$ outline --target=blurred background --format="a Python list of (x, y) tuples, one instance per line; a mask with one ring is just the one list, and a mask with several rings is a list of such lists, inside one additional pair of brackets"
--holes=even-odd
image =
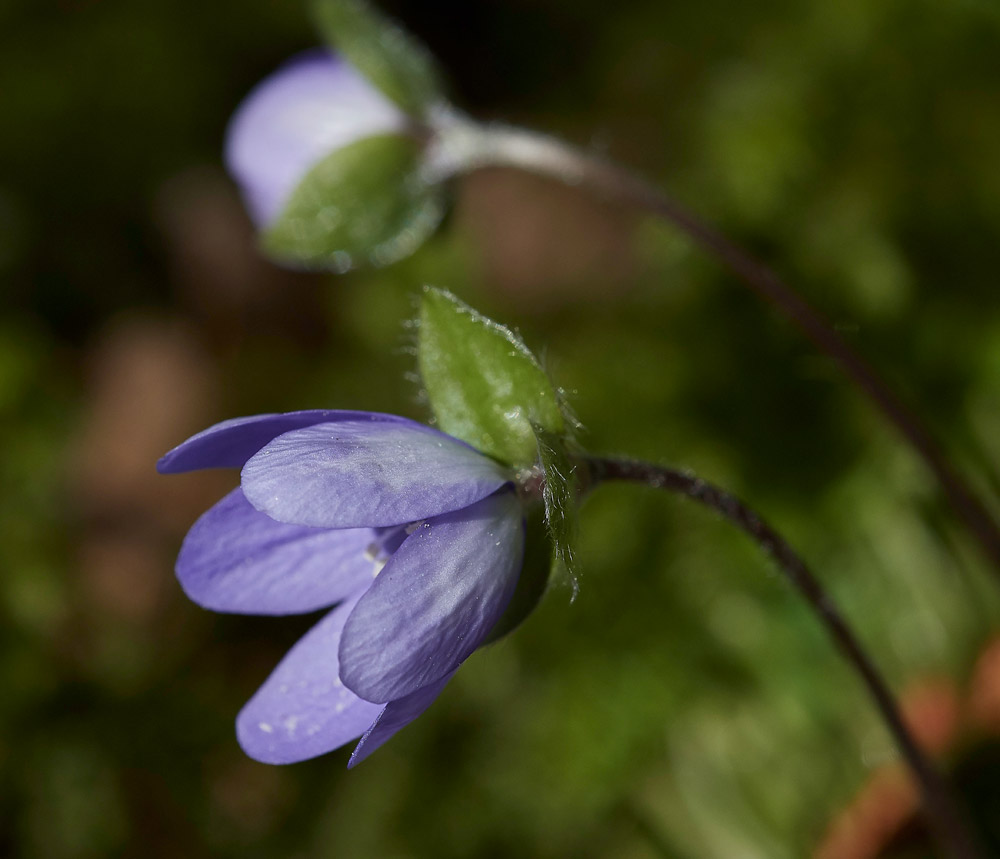
[[(701, 508), (633, 486), (600, 488), (582, 511), (580, 596), (557, 584), (518, 633), (474, 657), (429, 712), (350, 774), (347, 750), (285, 769), (247, 760), (234, 741), (235, 713), (312, 619), (214, 616), (185, 601), (171, 565), (186, 528), (236, 481), (234, 473), (157, 477), (155, 458), (190, 434), (224, 417), (311, 407), (383, 410), (423, 419), (405, 325), (420, 283), (440, 285), (523, 333), (577, 410), (587, 448), (689, 467), (741, 494), (785, 532), (835, 594), (892, 682), (921, 741), (950, 770), (1000, 848), (1000, 587), (925, 469), (826, 358), (679, 234), (540, 179), (493, 169), (459, 183), (449, 221), (416, 255), (387, 269), (330, 277), (285, 273), (259, 258), (239, 197), (219, 163), (224, 125), (243, 94), (289, 55), (316, 42), (303, 4), (265, 0), (0, 2), (0, 536), (0, 854), (29, 857), (709, 857), (769, 859), (931, 856), (912, 791), (866, 698), (815, 622), (752, 546)], [(485, 0), (475, 3), (382, 2), (429, 45), (449, 74), (455, 102), (475, 115), (541, 128), (636, 167), (771, 262), (810, 298), (911, 403), (996, 511), (1000, 457), (1000, 12), (992, 0), (704, 0), (700, 3)]]

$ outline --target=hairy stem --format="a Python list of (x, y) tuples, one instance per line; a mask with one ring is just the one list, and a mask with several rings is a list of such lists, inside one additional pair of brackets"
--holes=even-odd
[(953, 859), (982, 859), (986, 855), (981, 850), (950, 787), (924, 754), (904, 722), (895, 699), (886, 682), (829, 595), (802, 559), (778, 532), (737, 497), (689, 473), (648, 463), (617, 459), (587, 458), (588, 475), (593, 484), (613, 480), (634, 482), (680, 494), (715, 511), (750, 536), (764, 552), (772, 558), (786, 578), (805, 599), (841, 652), (862, 680), (921, 789), (927, 818), (942, 849)]
[(955, 510), (967, 525), (1000, 575), (1000, 526), (979, 497), (962, 478), (928, 430), (869, 365), (804, 298), (773, 271), (666, 194), (625, 169), (564, 144), (555, 138), (501, 125), (478, 125), (448, 112), (436, 118), (428, 174), (435, 179), (488, 166), (512, 166), (593, 190), (605, 197), (673, 224), (729, 268), (745, 285), (788, 317), (819, 349), (833, 359), (911, 445), (939, 480)]

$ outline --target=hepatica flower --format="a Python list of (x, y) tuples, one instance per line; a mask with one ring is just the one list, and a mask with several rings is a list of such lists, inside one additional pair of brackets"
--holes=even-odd
[(424, 168), (424, 154), (430, 135), (425, 117), (440, 108), (433, 94), (420, 105), (393, 86), (412, 79), (377, 74), (385, 68), (375, 63), (379, 87), (342, 54), (316, 49), (291, 60), (258, 85), (237, 109), (227, 129), (224, 160), (239, 185), (251, 216), (259, 230), (263, 249), (278, 261), (298, 267), (345, 271), (361, 263), (385, 265), (413, 252), (438, 225), (445, 209), (444, 190)]
[(226, 134), (225, 153), (226, 166), (239, 184), (254, 222), (263, 229), (275, 223), (304, 177), (326, 157), (347, 146), (371, 136), (403, 133), (409, 123), (405, 114), (344, 59), (319, 48), (292, 59), (263, 81), (248, 95), (232, 117)]
[(269, 615), (304, 613), (331, 606), (332, 610), (294, 646), (236, 718), (238, 740), (249, 756), (266, 763), (291, 763), (326, 753), (361, 736), (348, 765), (360, 762), (430, 705), (465, 659), (483, 643), (511, 600), (521, 569), (524, 543), (523, 515), (510, 470), (461, 441), (422, 424), (389, 415), (344, 411), (308, 411), (231, 420), (207, 429), (166, 454), (157, 465), (162, 474), (217, 467), (242, 467), (241, 484), (201, 517), (186, 536), (176, 566), (183, 589), (196, 603), (216, 611)]
[(198, 433), (165, 455), (157, 465), (162, 474), (218, 467), (241, 468), (241, 483), (196, 522), (182, 544), (176, 567), (181, 586), (196, 603), (216, 611), (280, 616), (332, 608), (291, 650), (237, 716), (237, 737), (249, 756), (267, 763), (290, 763), (323, 754), (361, 737), (349, 763), (355, 765), (429, 707), (462, 663), (481, 645), (513, 628), (537, 604), (548, 582), (548, 569), (521, 577), (525, 540), (524, 503), (540, 494), (555, 555), (571, 575), (570, 526), (576, 505), (559, 500), (574, 497), (573, 469), (564, 449), (565, 423), (558, 396), (540, 365), (514, 332), (482, 316), (446, 291), (426, 287), (418, 320), (418, 363), (428, 402), (443, 432), (400, 417), (366, 412), (313, 410), (230, 420)]

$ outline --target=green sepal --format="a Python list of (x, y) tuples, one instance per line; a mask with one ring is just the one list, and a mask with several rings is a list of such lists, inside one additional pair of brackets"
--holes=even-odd
[(443, 100), (440, 78), (433, 58), (428, 50), (401, 27), (383, 15), (364, 0), (313, 0), (313, 13), (321, 32), (330, 45), (343, 56), (386, 96), (412, 117), (422, 117), (431, 105)]
[(418, 360), (423, 384), (439, 428), (504, 463), (523, 467), (534, 466), (537, 457), (535, 427), (557, 436), (563, 433), (565, 425), (557, 393), (536, 359), (514, 332), (481, 315), (446, 291), (428, 287), (424, 291), (419, 320)]
[(419, 172), (421, 148), (418, 142), (400, 134), (370, 136), (333, 151), (308, 171), (289, 198), (281, 214), (262, 236), (264, 252), (282, 261), (308, 268), (327, 268), (342, 272), (362, 264), (386, 265), (412, 253), (438, 225), (444, 210), (443, 189), (422, 179)]
[(536, 425), (537, 453), (543, 480), (543, 497), (546, 526), (552, 546), (553, 572), (563, 572), (569, 579), (575, 595), (578, 589), (575, 552), (578, 518), (578, 507), (579, 483), (576, 468), (569, 454), (565, 439)]

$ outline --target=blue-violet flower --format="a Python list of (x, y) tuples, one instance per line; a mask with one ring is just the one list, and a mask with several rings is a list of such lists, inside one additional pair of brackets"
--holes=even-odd
[(237, 736), (247, 755), (266, 763), (291, 763), (329, 752), (360, 736), (348, 766), (354, 766), (428, 708), (464, 660), (482, 644), (511, 599), (520, 575), (524, 544), (523, 514), (510, 470), (449, 435), (403, 418), (375, 413), (316, 410), (236, 419), (218, 424), (190, 438), (161, 458), (157, 469), (164, 474), (216, 467), (242, 467), (241, 484), (202, 516), (186, 536), (176, 564), (183, 590), (198, 604), (216, 611), (283, 616), (336, 606), (294, 646), (237, 716)]
[(404, 132), (409, 122), (408, 117), (349, 63), (325, 50), (312, 50), (290, 60), (255, 87), (238, 108), (228, 126), (225, 145), (225, 162), (240, 186), (252, 217), (258, 228), (268, 228), (279, 215), (291, 194), (311, 168), (332, 152), (366, 137)]

